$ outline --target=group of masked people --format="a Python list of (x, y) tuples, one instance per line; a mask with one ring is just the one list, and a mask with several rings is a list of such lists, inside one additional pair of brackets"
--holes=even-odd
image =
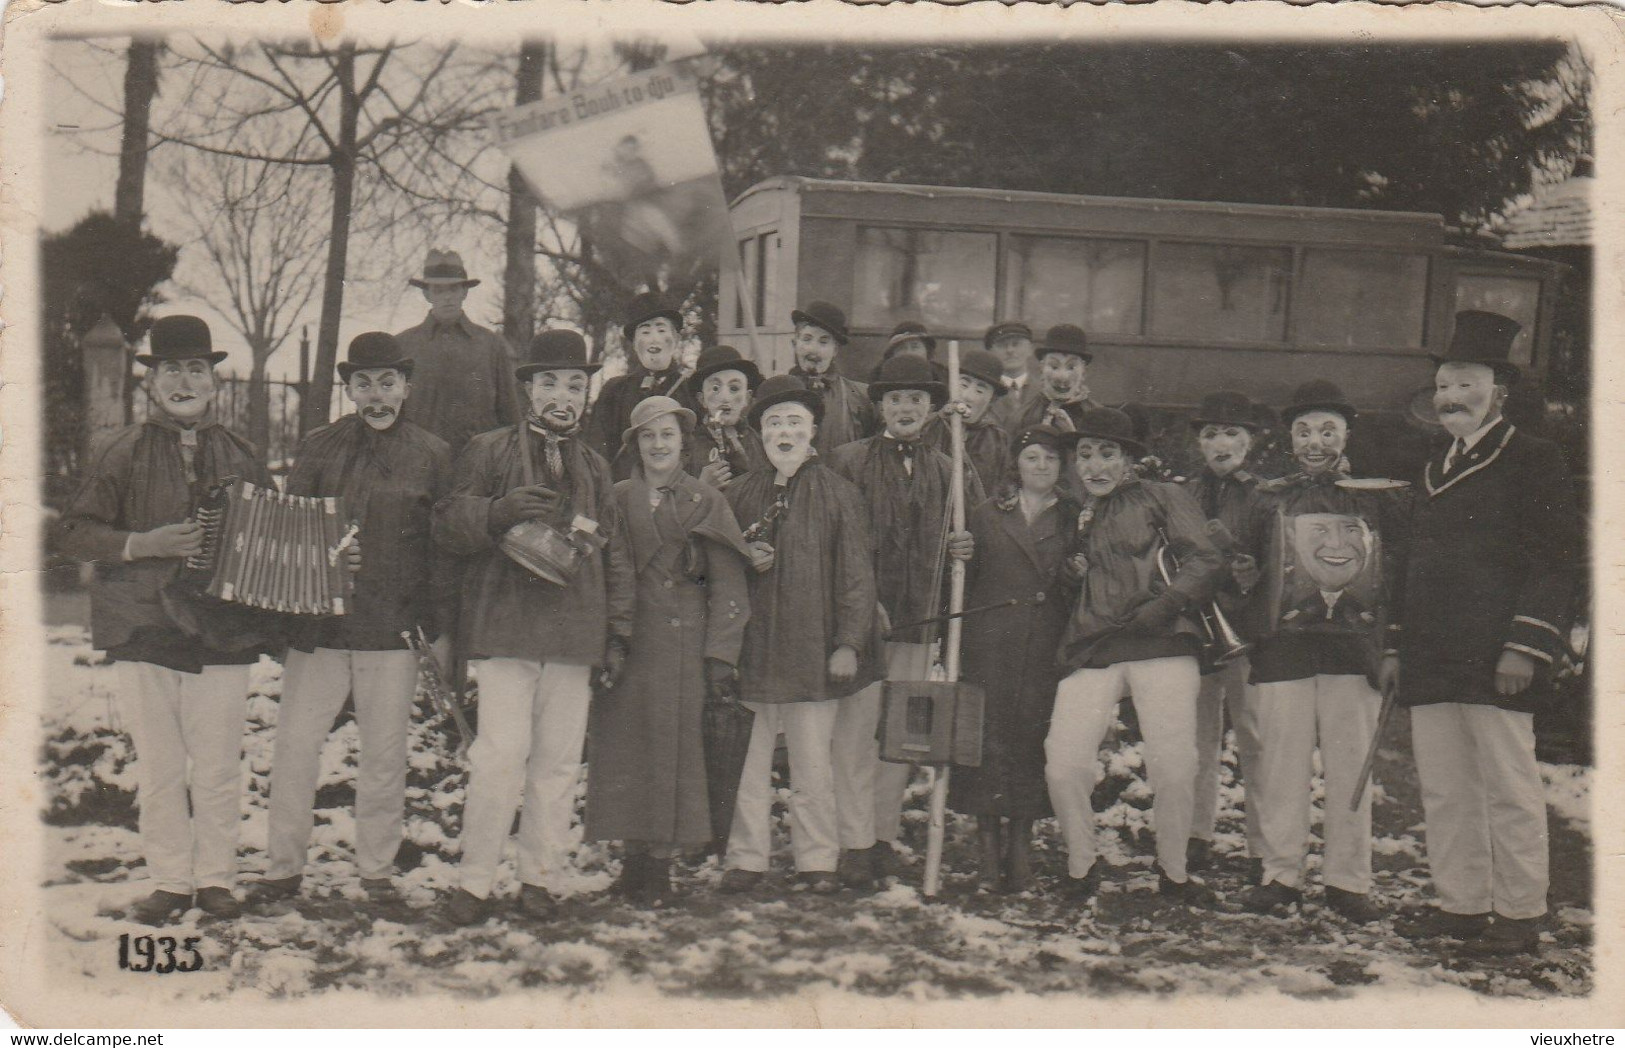
[[(1325, 775), (1323, 883), (1327, 908), (1360, 924), (1386, 917), (1372, 899), (1370, 791), (1357, 782), (1386, 688), (1411, 710), (1438, 907), (1409, 922), (1417, 936), (1462, 938), (1489, 952), (1532, 949), (1546, 905), (1546, 817), (1530, 722), (1561, 646), (1578, 574), (1578, 518), (1558, 451), (1504, 420), (1516, 323), (1490, 314), (1463, 313), (1437, 373), (1436, 406), (1453, 443), (1431, 459), (1414, 489), (1362, 482), (1343, 452), (1358, 414), (1330, 381), (1306, 383), (1282, 413), (1295, 471), (1266, 481), (1248, 471), (1261, 432), (1259, 407), (1237, 392), (1209, 395), (1190, 426), (1206, 466), (1189, 481), (1161, 481), (1135, 468), (1148, 450), (1129, 415), (1093, 401), (1085, 380), (1094, 355), (1081, 328), (1000, 323), (962, 357), (954, 391), (923, 325), (900, 324), (866, 384), (833, 367), (850, 335), (839, 307), (816, 301), (792, 312), (795, 367), (771, 378), (727, 346), (682, 365), (683, 314), (653, 294), (634, 299), (622, 330), (635, 361), (588, 403), (597, 365), (576, 331), (545, 330), (519, 356), (460, 312), (471, 281), (454, 254), (435, 252), (420, 279), (431, 315), (410, 332), (360, 334), (337, 369), (356, 411), (306, 436), (285, 486), (290, 493), (345, 497), (359, 530), (346, 555), (355, 590), (348, 614), (290, 624), (272, 766), (265, 874), (248, 891), (254, 905), (296, 898), (307, 862), (323, 743), (348, 696), (360, 731), (354, 850), (360, 886), (371, 900), (393, 902), (418, 658), (402, 636), (420, 628), (444, 666), (466, 661), (480, 689), (456, 877), (439, 910), (459, 925), (487, 918), (514, 820), (518, 910), (546, 919), (568, 887), (577, 782), (588, 751), (584, 837), (623, 845), (615, 891), (644, 904), (670, 900), (673, 858), (708, 845), (723, 855), (722, 893), (757, 891), (770, 866), (775, 749), (785, 742), (795, 887), (815, 895), (870, 885), (903, 872), (902, 813), (913, 766), (881, 760), (877, 735), (885, 680), (926, 680), (938, 656), (949, 561), (967, 565), (963, 676), (986, 689), (983, 762), (953, 774), (950, 806), (976, 819), (982, 887), (1033, 889), (1032, 823), (1054, 814), (1068, 853), (1059, 896), (1086, 905), (1107, 876), (1093, 826), (1100, 747), (1129, 696), (1146, 746), (1158, 891), (1178, 903), (1209, 906), (1224, 722), (1234, 728), (1245, 795), (1249, 911), (1287, 913), (1304, 897), (1316, 745)], [(272, 484), (254, 449), (215, 419), (217, 353), (203, 320), (176, 315), (155, 322), (143, 363), (153, 412), (100, 444), (59, 530), (59, 548), (96, 565), (92, 640), (117, 663), (138, 760), (141, 841), (155, 890), (131, 915), (158, 924), (195, 906), (222, 918), (241, 912), (235, 889), (248, 667), (272, 645), (214, 646), (175, 611), (174, 578), (204, 540), (192, 513), (205, 490), (230, 476)], [(1332, 577), (1384, 544), (1371, 607), (1332, 582), (1276, 620), (1263, 568), (1288, 516), (1333, 536), (1299, 544)], [(1204, 660), (1202, 620), (1216, 609), (1240, 625), (1250, 659)], [(967, 527), (951, 528), (951, 414), (963, 419)], [(520, 550), (539, 533), (570, 568), (541, 579)]]

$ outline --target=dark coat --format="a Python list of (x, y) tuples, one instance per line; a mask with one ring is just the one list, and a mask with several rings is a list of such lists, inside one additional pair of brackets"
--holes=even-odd
[(1397, 650), (1401, 659), (1400, 700), (1409, 706), (1448, 702), (1490, 705), (1530, 713), (1546, 698), (1549, 672), (1538, 672), (1534, 687), (1508, 700), (1495, 695), (1494, 672), (1502, 650), (1520, 650), (1547, 667), (1563, 649), (1582, 572), (1583, 536), (1568, 469), (1558, 448), (1502, 422), (1477, 443), (1450, 474), (1443, 473), (1444, 448), (1431, 459), (1412, 505), (1409, 542), (1398, 580)]
[[(587, 558), (567, 588), (538, 579), (502, 552), (488, 522), (491, 502), (524, 483), (516, 426), (475, 436), (456, 461), (454, 488), (434, 507), (432, 533), (435, 541), (453, 554), (470, 559), (461, 564), (462, 588), (459, 642), (470, 658), (507, 657), (595, 666), (602, 661), (608, 634), (630, 637), (635, 584), (630, 558), (617, 529), (617, 512), (606, 462), (579, 439), (570, 439), (563, 446), (571, 505), (555, 526), (567, 526), (573, 514), (596, 520), (599, 532), (610, 540), (600, 555)], [(545, 455), (542, 438), (526, 427), (534, 462), (540, 467)]]
[(291, 644), (307, 652), (318, 646), (347, 650), (392, 650), (406, 647), (400, 632), (422, 626), (431, 639), (454, 624), (457, 607), (456, 559), (431, 541), (431, 515), (434, 505), (452, 489), (451, 451), (443, 439), (403, 419), (386, 431), (375, 431), (354, 413), (310, 433), (301, 444), (286, 488), (291, 495), (344, 496), (352, 517), (359, 523), (363, 566), (355, 578), (352, 605), (346, 615), (298, 623)]
[[(1196, 500), (1207, 521), (1218, 520), (1225, 526), (1234, 542), (1239, 543), (1247, 527), (1247, 515), (1259, 478), (1244, 469), (1239, 469), (1221, 478), (1204, 466), (1196, 476), (1184, 482), (1184, 487)], [(1229, 556), (1226, 556), (1226, 566), (1215, 592), (1215, 598), (1233, 625), (1243, 613), (1245, 601), (1228, 570)]]
[[(988, 412), (977, 423), (965, 425), (965, 445), (967, 462), (977, 477), (984, 495), (991, 496), (1000, 491), (1014, 466), (1011, 436), (992, 419), (991, 405)], [(927, 424), (924, 440), (951, 458), (951, 427), (947, 419), (937, 416)], [(967, 499), (967, 506), (976, 505)]]
[(748, 551), (723, 494), (682, 473), (658, 508), (651, 510), (649, 486), (640, 474), (614, 485), (621, 540), (636, 570), (636, 601), (633, 622), (634, 643), (618, 685), (593, 703), (589, 733), (591, 743), (585, 823), (588, 840), (627, 840), (685, 845), (703, 843), (711, 838), (702, 720), (706, 691), (706, 659), (736, 665), (749, 611), (746, 584)]
[(739, 443), (735, 447), (724, 432), (721, 448), (710, 428), (703, 424), (703, 414), (702, 422), (695, 430), (693, 439), (688, 449), (688, 471), (696, 476), (710, 462), (720, 457), (727, 458), (734, 477), (768, 466), (768, 462), (759, 433), (745, 425), (735, 426), (733, 435)]
[[(896, 439), (878, 436), (846, 444), (832, 455), (831, 467), (861, 491), (875, 544), (873, 567), (879, 601), (894, 627), (940, 614), (945, 606), (943, 583), (946, 578), (944, 542), (952, 468), (951, 460), (922, 440), (915, 442), (913, 475), (906, 472)], [(980, 504), (984, 495), (974, 474), (966, 473), (966, 506)], [(916, 627), (893, 639), (925, 644), (934, 627)]]
[(1373, 616), (1366, 633), (1314, 632), (1274, 632), (1269, 579), (1261, 580), (1248, 599), (1237, 627), (1255, 644), (1250, 655), (1251, 683), (1268, 683), (1308, 679), (1318, 675), (1366, 675), (1373, 679), (1384, 619), (1389, 609), (1405, 540), (1410, 489), (1368, 490), (1338, 486), (1342, 475), (1332, 471), (1312, 477), (1301, 472), (1257, 484), (1249, 507), (1239, 548), (1257, 558), (1261, 571), (1269, 571), (1269, 546), (1275, 539), (1278, 513), (1330, 512), (1362, 517), (1379, 537), (1383, 569), (1375, 608), (1363, 609)]
[(607, 461), (613, 463), (612, 476), (617, 481), (625, 479), (631, 475), (638, 459), (635, 454), (621, 455), (623, 432), (630, 426), (631, 412), (640, 401), (650, 396), (670, 395), (686, 374), (676, 362), (669, 369), (658, 374), (647, 371), (639, 363), (627, 373), (605, 381), (582, 429), (591, 446)]
[[(803, 465), (788, 484), (789, 507), (762, 538), (775, 548), (775, 562), (767, 572), (750, 571), (748, 578), (751, 613), (741, 655), (741, 684), (744, 701), (770, 703), (830, 700), (852, 694), (883, 676), (883, 654), (877, 633), (877, 601), (867, 509), (857, 488), (814, 458)], [(776, 471), (772, 466), (741, 477), (726, 493), (737, 519), (747, 534), (776, 501)], [(837, 688), (827, 678), (828, 657), (840, 646), (850, 646), (858, 653), (859, 671), (853, 682)]]
[(823, 390), (823, 415), (813, 444), (819, 454), (827, 455), (845, 444), (874, 435), (881, 429), (878, 412), (869, 397), (867, 385), (837, 374), (827, 373), (821, 377), (810, 377), (798, 367), (792, 367), (789, 373), (805, 380), (809, 385)]
[(403, 407), (402, 416), (444, 440), (455, 457), (474, 435), (516, 422), (520, 408), (514, 373), (514, 360), (506, 342), (498, 335), (463, 316), (445, 325), (429, 316), (420, 324), (395, 335), (404, 356), (414, 359), (410, 398)]
[[(1195, 501), (1181, 488), (1171, 483), (1143, 481), (1130, 476), (1105, 498), (1087, 497), (1080, 512), (1089, 516), (1077, 535), (1076, 546), (1087, 558), (1087, 572), (1063, 638), (1060, 654), (1061, 665), (1073, 669), (1197, 653), (1199, 628), (1194, 618), (1196, 605), (1210, 597), (1224, 563), (1206, 535), (1205, 522)], [(1138, 608), (1172, 589), (1182, 610), (1170, 623), (1150, 629), (1123, 628)], [(1156, 565), (1155, 552), (1160, 544), (1159, 529), (1165, 534), (1179, 568), (1170, 585), (1164, 585)]]
[(1017, 598), (1021, 604), (980, 613), (966, 620), (962, 645), (963, 679), (984, 686), (986, 699), (981, 767), (955, 769), (950, 782), (950, 805), (959, 813), (1040, 819), (1050, 813), (1045, 776), (1044, 744), (1061, 674), (1055, 658), (1077, 588), (1061, 572), (1074, 535), (1079, 506), (1065, 498), (1043, 511), (1029, 526), (1014, 498), (989, 500), (974, 508), (968, 523), (975, 540), (975, 553), (967, 567), (966, 608)]
[[(1041, 385), (1036, 376), (1029, 381), (1024, 389), (1009, 432), (1013, 440), (1026, 428), (1047, 422), (1051, 401), (1043, 394)], [(1085, 411), (1105, 406), (1092, 398), (1087, 397), (1081, 400), (1066, 402), (1060, 406), (1070, 421), (1071, 427), (1057, 427), (1069, 430), (1074, 429)]]
[(162, 590), (176, 577), (184, 561), (178, 558), (122, 560), (129, 535), (188, 520), (212, 485), (234, 476), (270, 489), (275, 485), (253, 445), (209, 419), (196, 426), (195, 481), (188, 483), (180, 446), (182, 429), (162, 414), (148, 420), (116, 431), (94, 450), (83, 481), (59, 522), (56, 545), (64, 555), (97, 565), (91, 595), (93, 644), (117, 660), (147, 662), (186, 672), (200, 672), (205, 665), (252, 663), (259, 652), (213, 652), (180, 630), (163, 606)]

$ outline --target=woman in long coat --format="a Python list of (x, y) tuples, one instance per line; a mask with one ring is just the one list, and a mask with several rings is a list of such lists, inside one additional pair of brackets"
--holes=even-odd
[(950, 803), (954, 810), (977, 816), (983, 886), (1022, 892), (1031, 886), (1030, 841), (1033, 821), (1051, 814), (1045, 778), (1044, 745), (1060, 675), (1056, 656), (1076, 586), (1062, 574), (1080, 513), (1078, 505), (1058, 489), (1070, 440), (1056, 429), (1040, 425), (1023, 430), (1017, 442), (1015, 459), (1001, 494), (976, 506), (967, 524), (975, 539), (974, 556), (967, 567), (967, 608), (1012, 600), (1019, 602), (978, 614), (968, 621), (963, 640), (963, 679), (983, 685), (986, 697), (982, 765), (977, 768), (957, 769), (951, 780)]
[(733, 699), (739, 650), (749, 612), (745, 580), (748, 549), (723, 494), (682, 471), (683, 447), (693, 429), (693, 413), (668, 397), (652, 397), (638, 403), (622, 440), (640, 455), (633, 476), (614, 485), (620, 527), (636, 573), (633, 642), (620, 680), (592, 704), (585, 832), (587, 839), (625, 841), (625, 858), (617, 890), (639, 902), (656, 902), (670, 895), (670, 859), (677, 849), (705, 844), (712, 839), (702, 721), (705, 702)]

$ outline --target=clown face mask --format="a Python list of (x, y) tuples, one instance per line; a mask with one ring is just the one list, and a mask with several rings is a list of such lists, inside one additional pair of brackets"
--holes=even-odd
[(1075, 470), (1087, 493), (1096, 497), (1104, 497), (1111, 494), (1122, 483), (1133, 463), (1120, 444), (1111, 441), (1087, 437), (1079, 440), (1076, 447)]
[(958, 398), (968, 409), (967, 423), (974, 424), (981, 421), (985, 416), (994, 399), (995, 391), (993, 387), (981, 379), (962, 373), (959, 377)]
[(368, 368), (353, 372), (344, 387), (346, 397), (356, 405), (357, 413), (369, 428), (382, 431), (391, 428), (399, 417), (400, 409), (409, 394), (409, 382), (401, 372), (393, 368)]
[(792, 342), (792, 349), (797, 366), (805, 373), (816, 375), (825, 373), (831, 366), (839, 345), (833, 334), (813, 324), (801, 323), (796, 326)]
[(1072, 353), (1045, 353), (1040, 362), (1040, 379), (1044, 394), (1049, 398), (1062, 401), (1070, 401), (1082, 398), (1086, 392), (1085, 384), (1087, 364), (1082, 358)]
[(930, 395), (923, 390), (890, 390), (881, 397), (880, 406), (882, 419), (888, 435), (901, 440), (912, 440), (918, 438), (931, 414), (932, 408)]
[(1342, 415), (1334, 412), (1315, 410), (1300, 415), (1292, 422), (1291, 435), (1293, 454), (1305, 472), (1311, 475), (1324, 473), (1335, 468), (1342, 457), (1348, 438), (1348, 424)]
[(750, 401), (750, 391), (747, 377), (743, 372), (735, 370), (723, 370), (707, 376), (701, 388), (701, 405), (711, 420), (718, 425), (738, 425)]
[(167, 416), (184, 425), (197, 422), (208, 412), (218, 393), (218, 383), (212, 366), (207, 359), (197, 358), (184, 360), (163, 360), (149, 372), (147, 382), (149, 394)]
[(579, 423), (585, 411), (589, 382), (589, 378), (586, 372), (572, 368), (536, 373), (525, 382), (532, 411), (546, 427), (555, 432), (564, 433), (573, 430)]
[(671, 366), (676, 358), (678, 346), (677, 330), (670, 320), (664, 317), (656, 317), (639, 324), (633, 331), (633, 349), (641, 365), (650, 372), (663, 372)]
[(802, 404), (791, 401), (773, 405), (761, 417), (761, 430), (765, 453), (772, 464), (783, 475), (792, 476), (807, 459), (817, 429), (811, 410)]
[(1208, 468), (1219, 477), (1227, 476), (1243, 465), (1252, 446), (1252, 435), (1245, 427), (1236, 425), (1207, 424), (1198, 432), (1198, 444)]

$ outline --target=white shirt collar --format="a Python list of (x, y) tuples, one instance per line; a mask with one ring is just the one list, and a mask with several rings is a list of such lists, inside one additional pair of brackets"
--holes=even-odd
[(1463, 438), (1459, 438), (1462, 442), (1463, 453), (1470, 450), (1478, 444), (1490, 430), (1500, 423), (1502, 417), (1498, 416), (1492, 420), (1488, 421), (1472, 433)]

